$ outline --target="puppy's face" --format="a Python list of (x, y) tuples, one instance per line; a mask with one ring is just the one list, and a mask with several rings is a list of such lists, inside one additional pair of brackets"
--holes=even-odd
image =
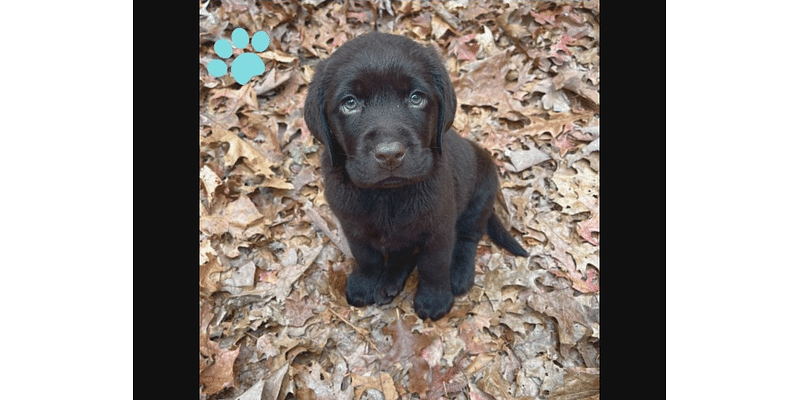
[(352, 62), (337, 74), (340, 78), (326, 108), (330, 119), (332, 133), (347, 155), (346, 170), (352, 181), (358, 186), (371, 187), (397, 187), (423, 179), (429, 174), (432, 167), (436, 132), (436, 93), (425, 81), (413, 76), (400, 65), (387, 65), (379, 68)]
[(332, 166), (343, 166), (351, 181), (358, 186), (368, 188), (394, 188), (420, 181), (429, 175), (440, 152), (442, 131), (451, 126), (455, 107), (455, 99), (451, 84), (434, 51), (425, 48), (408, 39), (390, 35), (370, 34), (351, 40), (318, 66), (306, 102), (306, 121), (312, 134), (328, 146)]

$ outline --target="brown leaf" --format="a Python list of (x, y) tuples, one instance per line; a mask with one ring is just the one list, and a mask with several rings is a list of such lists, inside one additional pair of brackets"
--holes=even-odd
[(229, 203), (221, 215), (227, 218), (230, 224), (243, 230), (250, 226), (263, 217), (250, 199), (246, 196), (241, 196), (236, 201)]
[(215, 363), (202, 371), (199, 376), (200, 384), (204, 386), (203, 392), (210, 395), (218, 392), (229, 386), (235, 385), (235, 380), (233, 368), (233, 364), (239, 353), (239, 347), (238, 349), (227, 351), (222, 351), (216, 358)]
[(385, 400), (397, 400), (399, 397), (394, 382), (389, 374), (382, 372), (380, 376), (381, 391), (383, 392)]
[(200, 352), (203, 356), (208, 357), (213, 357), (221, 353), (221, 350), (218, 343), (213, 341), (209, 339), (209, 334), (203, 329), (200, 338), (200, 342), (199, 346)]
[(431, 379), (430, 372), (430, 368), (424, 360), (418, 357), (413, 357), (410, 359), (411, 365), (408, 375), (410, 384), (408, 389), (412, 393), (422, 394), (427, 392), (429, 387), (429, 382)]
[(294, 189), (293, 185), (280, 178), (276, 178), (274, 173), (271, 168), (277, 166), (269, 161), (263, 154), (252, 145), (232, 132), (216, 125), (212, 125), (212, 134), (203, 140), (201, 144), (207, 144), (225, 142), (230, 145), (229, 149), (224, 156), (224, 162), (226, 167), (232, 167), (241, 158), (245, 159), (245, 164), (256, 174), (261, 174), (267, 179), (262, 185), (280, 189)]
[(561, 350), (562, 354), (566, 354), (570, 348), (576, 344), (573, 323), (578, 323), (591, 330), (594, 323), (600, 323), (593, 319), (581, 303), (576, 302), (572, 294), (572, 289), (557, 289), (550, 292), (541, 292), (530, 295), (527, 299), (527, 304), (536, 311), (552, 317), (556, 319), (558, 324), (559, 342), (562, 346)]
[(199, 223), (199, 230), (208, 235), (221, 235), (229, 231), (230, 227), (228, 219), (224, 217), (217, 215), (210, 216), (204, 216), (200, 218)]
[(539, 83), (532, 91), (545, 93), (541, 100), (543, 108), (558, 113), (570, 111), (570, 103), (565, 93), (561, 90), (555, 87), (552, 80), (546, 80)]
[(222, 181), (217, 174), (212, 171), (206, 164), (201, 169), (200, 174), (200, 178), (204, 185), (207, 195), (207, 199), (210, 205), (213, 200), (214, 192), (218, 186), (222, 184)]
[(242, 107), (247, 106), (252, 109), (258, 109), (258, 104), (256, 98), (256, 92), (253, 90), (252, 83), (249, 83), (238, 89), (224, 88), (211, 90), (211, 95), (208, 99), (210, 103), (216, 99), (225, 98), (231, 99), (232, 103), (228, 108), (228, 113), (233, 114)]
[(300, 373), (296, 374), (297, 379), (305, 384), (309, 389), (313, 390), (314, 398), (332, 400), (352, 400), (354, 397), (354, 389), (352, 385), (347, 385), (346, 389), (342, 383), (345, 378), (347, 373), (347, 366), (344, 361), (340, 361), (334, 365), (332, 373), (323, 369), (319, 363), (313, 361), (310, 367), (302, 365)]
[(249, 261), (243, 265), (233, 269), (231, 275), (222, 281), (222, 285), (221, 290), (227, 291), (233, 295), (238, 295), (244, 292), (244, 289), (254, 286), (255, 272), (256, 268), (253, 261)]
[(490, 321), (484, 317), (474, 316), (471, 318), (466, 318), (459, 324), (458, 328), (460, 336), (466, 345), (466, 350), (468, 354), (478, 354), (496, 350), (498, 346), (492, 341), (487, 340), (488, 338), (482, 334), (482, 329), (490, 326)]
[(416, 316), (406, 315), (401, 318), (397, 318), (393, 322), (382, 329), (384, 334), (391, 335), (393, 339), (392, 346), (385, 356), (381, 361), (383, 370), (395, 363), (404, 361), (415, 354), (415, 347), (419, 339), (419, 335), (412, 334), (411, 327), (416, 320)]
[(261, 400), (264, 391), (265, 383), (263, 379), (261, 379), (253, 385), (244, 393), (236, 398), (235, 400)]
[(433, 399), (452, 394), (461, 392), (468, 385), (468, 379), (460, 362), (457, 362), (454, 366), (446, 369), (444, 373), (440, 372), (439, 368), (434, 368), (431, 380), (431, 386), (427, 393), (428, 399)]
[(411, 362), (412, 366), (409, 371), (410, 387), (411, 392), (420, 394), (427, 392), (430, 368), (425, 359), (420, 356), (422, 349), (430, 345), (432, 341), (431, 337), (427, 335), (418, 334), (411, 332), (411, 327), (419, 319), (414, 315), (407, 315), (407, 313), (382, 329), (383, 333), (393, 337), (392, 347), (381, 360), (381, 369), (385, 370), (393, 364), (398, 363)]
[(587, 372), (568, 371), (564, 378), (564, 385), (551, 392), (547, 399), (552, 400), (599, 400), (600, 385), (599, 372), (596, 368)]
[(592, 244), (598, 247), (599, 243), (596, 239), (594, 239), (591, 233), (595, 232), (599, 233), (599, 214), (593, 214), (589, 220), (582, 221), (577, 224), (577, 231), (580, 236)]
[(550, 155), (542, 151), (535, 147), (532, 147), (527, 150), (519, 150), (511, 152), (509, 157), (515, 169), (515, 172), (520, 172), (545, 161), (551, 158)]
[(306, 321), (315, 315), (314, 310), (319, 307), (319, 303), (314, 304), (309, 296), (305, 296), (301, 298), (298, 291), (294, 291), (285, 301), (285, 314), (290, 326), (303, 327)]
[[(276, 79), (277, 68), (273, 68), (267, 74), (265, 78), (259, 83), (254, 87), (255, 92), (260, 95), (278, 87), (290, 79), (292, 76), (293, 71), (286, 71), (282, 72), (280, 76)], [(253, 107), (257, 109), (259, 107)]]
[(287, 384), (288, 377), (287, 373), (292, 360), (289, 360), (275, 371), (269, 374), (265, 379), (265, 389), (260, 400), (277, 400), (286, 398), (280, 395), (286, 395), (282, 390)]
[(476, 54), (480, 48), (479, 44), (468, 45), (467, 43), (475, 38), (475, 34), (473, 33), (461, 37), (454, 41), (454, 45), (452, 51), (456, 56), (458, 60), (475, 61), (476, 59)]
[(476, 386), (484, 392), (493, 396), (496, 398), (501, 398), (508, 394), (507, 392), (511, 384), (502, 377), (498, 368), (493, 365), (492, 368), (488, 368), (484, 369), (484, 376), (478, 381)]
[(200, 289), (205, 291), (209, 294), (213, 293), (220, 288), (221, 272), (225, 270), (220, 264), (216, 256), (212, 256), (205, 264), (200, 265), (199, 272), (199, 283)]
[[(300, 247), (301, 253), (303, 257), (303, 263), (296, 262), (290, 265), (286, 264), (278, 270), (277, 281), (273, 284), (268, 286), (268, 293), (275, 296), (278, 301), (283, 302), (289, 294), (293, 285), (305, 272), (314, 262), (321, 251), (322, 247), (318, 246), (314, 248)], [(295, 257), (297, 257), (297, 252), (294, 251)], [(283, 262), (289, 262), (288, 259)]]
[(561, 205), (563, 213), (572, 215), (585, 212), (590, 211), (583, 199), (593, 199), (599, 195), (599, 174), (591, 169), (576, 163), (573, 168), (561, 168), (553, 174), (552, 181), (557, 185), (558, 195), (552, 200), (557, 204)]
[(508, 51), (498, 53), (483, 60), (472, 62), (467, 65), (468, 71), (452, 81), (458, 95), (459, 104), (481, 106), (491, 106), (499, 109), (498, 114), (502, 116), (512, 112), (516, 107), (509, 102), (510, 97), (505, 93), (505, 76), (508, 70)]
[(558, 75), (552, 79), (553, 84), (556, 89), (565, 88), (589, 100), (593, 103), (599, 106), (599, 92), (597, 88), (586, 83), (586, 77), (587, 73), (579, 70), (568, 68), (570, 69), (562, 69), (559, 75)]

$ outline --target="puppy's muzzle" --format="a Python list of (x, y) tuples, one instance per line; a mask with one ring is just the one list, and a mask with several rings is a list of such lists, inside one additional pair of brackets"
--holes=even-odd
[(375, 147), (374, 156), (380, 167), (389, 170), (394, 169), (401, 165), (406, 152), (406, 149), (402, 143), (396, 142), (384, 143), (380, 143)]

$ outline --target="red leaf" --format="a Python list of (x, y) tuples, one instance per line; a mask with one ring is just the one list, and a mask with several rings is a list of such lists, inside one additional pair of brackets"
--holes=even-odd
[(474, 39), (475, 35), (476, 34), (472, 33), (461, 37), (455, 40), (453, 49), (452, 51), (456, 56), (459, 60), (476, 61), (476, 55), (480, 48), (480, 44), (467, 45), (466, 43)]
[(593, 238), (591, 234), (593, 232), (599, 232), (599, 214), (595, 214), (588, 220), (577, 223), (577, 231), (579, 235), (593, 245), (598, 246), (599, 244), (596, 239)]

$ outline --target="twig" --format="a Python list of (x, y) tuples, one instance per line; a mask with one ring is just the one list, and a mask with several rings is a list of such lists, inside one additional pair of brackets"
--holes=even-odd
[(369, 332), (362, 328), (357, 327), (337, 313), (331, 308), (327, 309), (334, 315), (351, 327), (359, 334), (363, 335), (376, 352), (379, 350), (369, 335)]

